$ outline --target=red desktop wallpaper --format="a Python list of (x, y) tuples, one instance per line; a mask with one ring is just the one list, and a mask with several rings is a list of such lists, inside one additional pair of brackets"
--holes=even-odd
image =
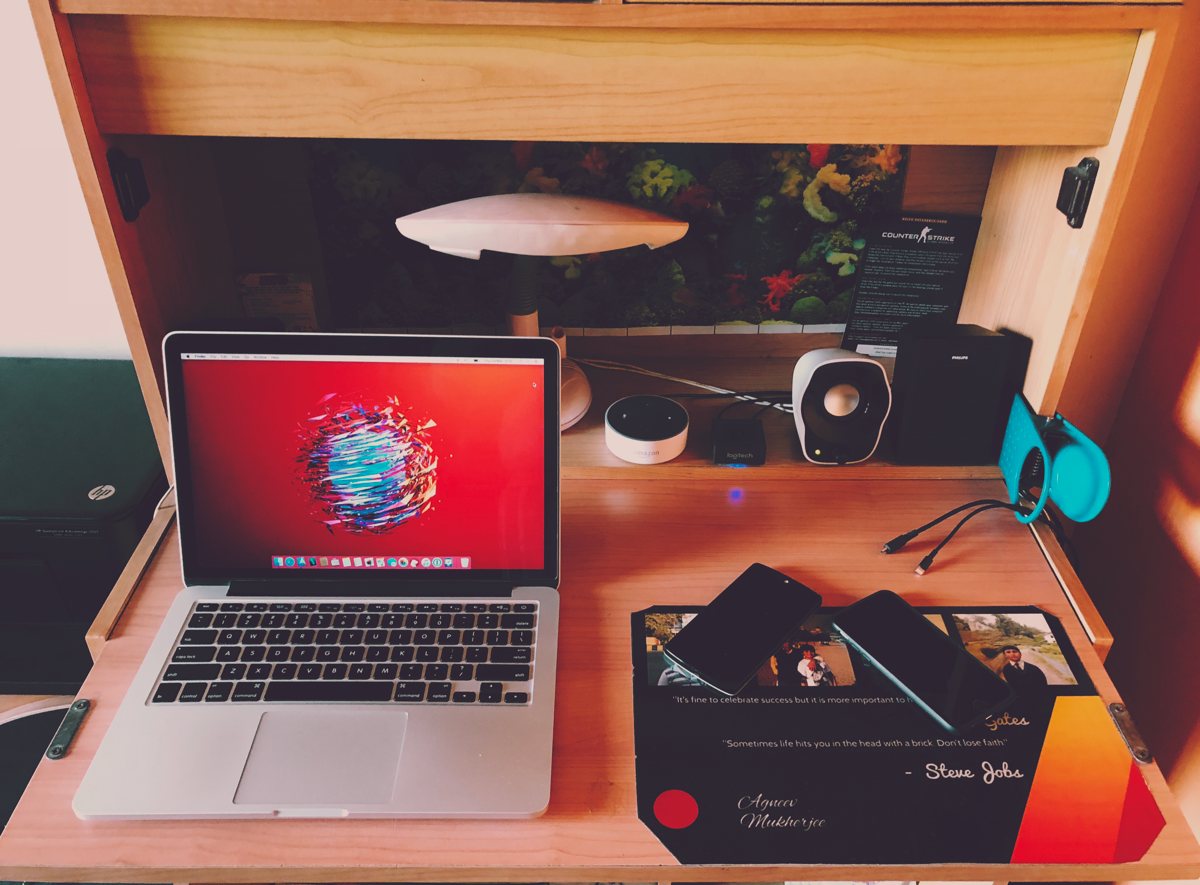
[(470, 557), (471, 569), (536, 569), (544, 567), (544, 398), (542, 366), (536, 364), (363, 362), (185, 359), (183, 365), (198, 559), (204, 568), (270, 568), (274, 556), (335, 557)]

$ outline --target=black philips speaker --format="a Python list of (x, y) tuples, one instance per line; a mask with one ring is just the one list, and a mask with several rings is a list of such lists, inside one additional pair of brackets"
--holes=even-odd
[(976, 325), (929, 321), (912, 322), (900, 332), (893, 381), (893, 413), (887, 430), (891, 456), (897, 463), (918, 465), (996, 464), (1014, 395), (1022, 389), (1031, 343), (1028, 338), (1009, 332), (995, 332)]
[(874, 360), (851, 351), (835, 348), (825, 348), (808, 352), (797, 361), (793, 376), (793, 408), (801, 449), (805, 458), (813, 463), (834, 465), (857, 463), (870, 457), (876, 449), (891, 406), (891, 396), (885, 369)]

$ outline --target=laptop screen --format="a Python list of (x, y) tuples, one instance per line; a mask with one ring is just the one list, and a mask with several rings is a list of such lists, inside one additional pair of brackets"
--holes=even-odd
[(509, 578), (557, 573), (557, 351), (551, 342), (523, 339), (439, 338), (430, 336), (212, 335), (179, 332), (170, 337), (171, 422), (187, 578), (393, 579)]

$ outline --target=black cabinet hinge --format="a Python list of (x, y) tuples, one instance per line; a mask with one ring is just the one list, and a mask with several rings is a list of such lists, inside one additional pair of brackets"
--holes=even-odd
[(1092, 157), (1084, 157), (1077, 166), (1065, 168), (1056, 206), (1067, 218), (1069, 226), (1073, 228), (1082, 227), (1099, 169), (1099, 161)]
[(121, 213), (126, 222), (136, 221), (141, 209), (149, 202), (150, 194), (141, 162), (115, 147), (108, 150), (107, 159)]

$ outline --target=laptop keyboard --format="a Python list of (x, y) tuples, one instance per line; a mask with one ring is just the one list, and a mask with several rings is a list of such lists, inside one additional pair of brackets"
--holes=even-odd
[(529, 602), (498, 603), (466, 600), (406, 603), (358, 602), (256, 602), (228, 601), (195, 603), (150, 699), (151, 703), (323, 702), (524, 705), (530, 704), (537, 631), (538, 603)]

